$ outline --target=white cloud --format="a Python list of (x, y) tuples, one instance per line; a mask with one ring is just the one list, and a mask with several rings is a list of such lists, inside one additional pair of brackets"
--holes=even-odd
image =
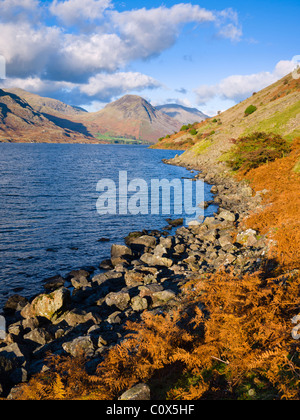
[[(0, 20), (0, 53), (6, 58), (8, 66), (8, 77), (22, 77), (26, 78), (37, 75), (41, 78), (50, 79), (55, 81), (78, 82), (84, 83), (92, 76), (101, 72), (110, 72), (119, 71), (134, 60), (141, 59), (146, 59), (158, 54), (171, 47), (176, 41), (183, 26), (189, 23), (201, 24), (207, 22), (215, 24), (225, 37), (234, 38), (237, 15), (231, 9), (220, 12), (213, 12), (188, 3), (175, 5), (169, 8), (164, 6), (150, 9), (145, 8), (123, 12), (111, 11), (112, 5), (111, 0), (72, 0), (62, 1), (54, 0), (47, 5), (35, 0), (1, 0), (5, 11), (11, 11), (20, 5), (20, 10), (34, 11), (39, 3), (39, 9), (54, 14), (66, 24), (78, 23), (78, 31), (68, 31), (67, 27), (48, 26), (46, 20), (34, 24), (26, 19), (17, 22), (12, 19), (6, 21), (4, 14)], [(80, 24), (89, 20), (98, 19), (102, 17), (107, 10), (106, 22), (102, 24), (98, 22), (91, 33), (81, 32)], [(224, 24), (228, 25), (228, 20), (232, 21), (231, 29), (221, 26)]]
[(222, 28), (220, 30), (217, 35), (223, 38), (227, 38), (232, 40), (233, 41), (240, 41), (241, 38), (243, 34), (241, 28), (231, 23), (227, 25), (226, 25)]
[(128, 11), (120, 13), (116, 11), (111, 14), (111, 18), (117, 30), (120, 32), (122, 39), (126, 39), (129, 42), (131, 51), (130, 54), (133, 57), (147, 58), (153, 54), (157, 54), (173, 45), (179, 34), (181, 27), (185, 24), (193, 22), (196, 23), (213, 22), (217, 19), (213, 12), (203, 9), (198, 6), (194, 6), (190, 4), (179, 4), (169, 8), (162, 6), (157, 8), (149, 9), (144, 8), (137, 10)]
[(246, 98), (254, 92), (262, 89), (275, 82), (289, 73), (295, 68), (295, 63), (292, 61), (283, 60), (279, 61), (272, 72), (264, 72), (248, 75), (233, 75), (226, 78), (214, 85), (203, 85), (195, 90), (198, 100), (198, 104), (203, 104), (217, 97), (224, 99), (230, 99), (237, 102)]
[[(155, 88), (159, 86), (159, 82), (146, 75), (124, 71), (133, 61), (147, 59), (159, 54), (171, 47), (177, 40), (183, 27), (188, 24), (194, 23), (194, 30), (200, 25), (207, 23), (214, 25), (220, 36), (237, 41), (241, 34), (238, 24), (238, 14), (230, 8), (219, 12), (205, 9), (189, 3), (177, 4), (171, 7), (162, 6), (149, 9), (143, 8), (121, 12), (117, 11), (111, 0), (54, 0), (50, 1), (32, 0), (0, 0), (0, 54), (5, 57), (7, 66), (7, 77), (24, 88), (42, 94), (69, 91), (76, 101), (84, 98), (102, 101), (110, 95), (148, 88)], [(59, 25), (53, 25), (54, 17), (58, 19)]]
[(90, 104), (96, 101), (104, 103), (110, 102), (112, 98), (133, 91), (140, 91), (144, 89), (155, 89), (161, 86), (159, 82), (148, 76), (140, 73), (132, 72), (119, 72), (112, 74), (98, 74), (90, 78), (87, 83), (82, 84), (60, 81), (43, 80), (37, 77), (30, 77), (26, 79), (14, 78), (7, 79), (4, 84), (6, 88), (20, 87), (33, 93), (38, 93), (43, 92), (47, 95), (60, 97), (62, 99), (66, 93), (74, 92), (74, 96), (77, 96), (77, 100), (72, 104)]
[(0, 16), (0, 20), (9, 19), (15, 19), (19, 17), (23, 19), (30, 16), (32, 13), (36, 13), (38, 9), (39, 4), (39, 0), (0, 0), (0, 8), (1, 12)]
[(62, 50), (62, 56), (69, 68), (72, 68), (72, 72), (81, 74), (86, 72), (87, 77), (96, 72), (103, 71), (107, 71), (109, 72), (117, 70), (120, 66), (125, 65), (128, 59), (126, 46), (117, 34), (94, 34), (90, 36), (82, 35), (71, 35), (66, 37)]
[(8, 77), (25, 76), (40, 74), (45, 71), (50, 63), (52, 63), (53, 57), (57, 52), (61, 43), (61, 31), (55, 27), (49, 27), (43, 26), (37, 30), (28, 22), (14, 22), (12, 23), (0, 23), (0, 52), (5, 57), (7, 65), (7, 73)]
[(152, 78), (146, 75), (140, 73), (132, 72), (121, 72), (113, 74), (99, 74), (95, 76), (90, 78), (87, 84), (83, 85), (80, 89), (80, 91), (90, 96), (94, 97), (98, 95), (102, 97), (109, 97), (129, 92), (133, 90), (138, 91), (149, 88), (157, 88), (161, 86), (159, 82)]
[(30, 77), (26, 79), (16, 78), (12, 78), (6, 79), (5, 84), (5, 88), (21, 87), (23, 89), (37, 94), (42, 91), (50, 93), (52, 92), (56, 92), (61, 89), (62, 90), (72, 90), (79, 85), (73, 83), (67, 82), (57, 82), (59, 81), (54, 82), (50, 80), (43, 80), (38, 77)]
[(60, 21), (61, 21), (67, 25), (74, 25), (79, 24), (87, 20), (92, 21), (102, 18), (105, 10), (112, 8), (112, 4), (111, 0), (70, 0), (62, 1), (54, 0), (50, 6), (49, 10), (53, 15), (58, 17)]
[(220, 28), (216, 36), (218, 38), (225, 38), (229, 39), (234, 42), (237, 42), (241, 40), (243, 34), (241, 26), (239, 24), (238, 13), (231, 8), (226, 9), (216, 13), (218, 18), (216, 22), (216, 26)]

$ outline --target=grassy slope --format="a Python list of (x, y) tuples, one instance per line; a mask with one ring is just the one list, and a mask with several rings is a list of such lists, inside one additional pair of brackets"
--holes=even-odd
[[(223, 160), (222, 157), (232, 146), (230, 139), (235, 138), (258, 131), (273, 132), (281, 135), (290, 140), (300, 135), (300, 81), (293, 79), (290, 74), (279, 81), (257, 93), (214, 118), (209, 119), (202, 123), (196, 126), (197, 132), (196, 137), (187, 132), (180, 132), (162, 140), (155, 145), (156, 148), (165, 148), (182, 149), (187, 151), (182, 156), (174, 161), (174, 163), (183, 165), (187, 164), (192, 165), (198, 168), (209, 166)], [(245, 118), (245, 109), (250, 105), (256, 105), (257, 111)]]

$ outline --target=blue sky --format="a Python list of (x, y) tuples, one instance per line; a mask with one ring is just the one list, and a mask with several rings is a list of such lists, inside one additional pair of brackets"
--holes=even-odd
[(295, 67), (294, 56), (300, 55), (299, 38), (300, 31), (299, 18), (300, 7), (299, 0), (276, 1), (262, 1), (254, 0), (241, 2), (236, 0), (218, 1), (167, 1), (59, 0), (0, 0), (0, 54), (5, 58), (7, 78), (0, 83), (0, 87), (17, 86), (41, 95), (53, 97), (75, 105), (83, 106), (92, 112), (101, 109), (105, 104), (126, 94), (137, 94), (144, 97), (154, 105), (175, 102), (186, 106), (195, 107), (211, 115), (229, 107), (287, 74)]

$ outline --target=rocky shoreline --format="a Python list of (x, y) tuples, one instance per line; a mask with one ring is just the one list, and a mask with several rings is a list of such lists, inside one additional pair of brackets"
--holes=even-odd
[[(125, 245), (111, 245), (111, 258), (100, 263), (103, 273), (95, 275), (93, 267), (72, 271), (67, 277), (55, 276), (44, 282), (45, 292), (29, 300), (16, 294), (9, 298), (4, 308), (7, 330), (6, 337), (0, 338), (0, 397), (14, 399), (18, 391), (18, 384), (28, 381), (31, 376), (46, 369), (45, 357), (48, 352), (55, 354), (76, 356), (83, 353), (87, 359), (86, 367), (88, 372), (93, 374), (109, 348), (121, 342), (126, 334), (124, 327), (128, 320), (139, 321), (143, 311), (167, 312), (180, 305), (183, 297), (182, 286), (191, 279), (206, 273), (212, 273), (222, 267), (230, 268), (237, 274), (258, 271), (270, 244), (266, 238), (253, 230), (244, 228), (243, 221), (250, 212), (260, 208), (264, 191), (255, 194), (245, 182), (239, 183), (229, 177), (225, 177), (216, 172), (204, 172), (195, 175), (195, 179), (201, 178), (213, 186), (211, 191), (214, 195), (213, 203), (220, 207), (213, 217), (206, 217), (201, 224), (196, 221), (185, 227), (182, 219), (168, 220), (170, 228), (177, 226), (176, 234), (171, 235), (158, 231), (131, 232), (125, 239)], [(201, 203), (205, 208), (212, 203)]]

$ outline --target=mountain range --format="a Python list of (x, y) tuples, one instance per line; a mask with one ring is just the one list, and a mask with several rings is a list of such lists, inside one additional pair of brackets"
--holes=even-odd
[(114, 138), (134, 139), (144, 143), (155, 143), (159, 138), (171, 133), (177, 132), (181, 127), (183, 123), (201, 121), (207, 117), (198, 110), (177, 105), (154, 107), (144, 99), (135, 95), (126, 95), (97, 112), (90, 113), (81, 108), (68, 105), (58, 100), (42, 97), (19, 88), (0, 89), (0, 142), (42, 142), (65, 143), (105, 143)]

